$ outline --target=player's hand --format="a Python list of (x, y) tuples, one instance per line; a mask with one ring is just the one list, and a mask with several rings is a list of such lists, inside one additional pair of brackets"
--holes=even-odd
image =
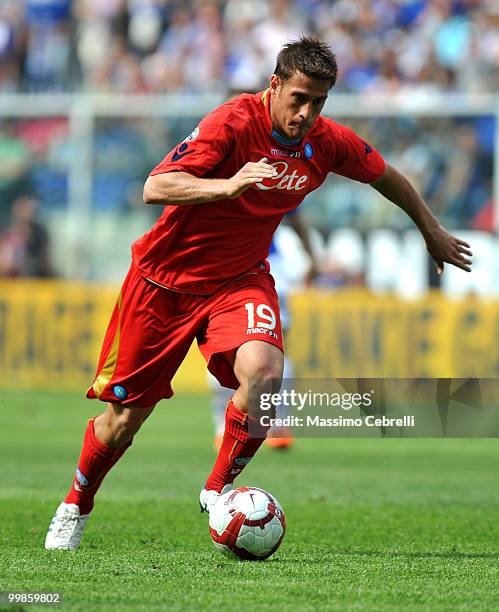
[(315, 258), (312, 258), (310, 263), (309, 268), (305, 277), (305, 286), (310, 287), (318, 277), (320, 274), (320, 268), (318, 263)]
[(472, 256), (470, 249), (470, 245), (466, 242), (450, 235), (443, 227), (439, 226), (425, 237), (426, 245), (428, 251), (436, 264), (437, 274), (442, 275), (444, 268), (444, 263), (449, 263), (470, 273), (472, 262), (467, 258)]
[(231, 178), (227, 180), (227, 184), (228, 188), (227, 195), (228, 198), (236, 198), (253, 184), (261, 182), (266, 179), (275, 177), (277, 173), (276, 169), (268, 163), (268, 158), (264, 157), (257, 162), (248, 162)]

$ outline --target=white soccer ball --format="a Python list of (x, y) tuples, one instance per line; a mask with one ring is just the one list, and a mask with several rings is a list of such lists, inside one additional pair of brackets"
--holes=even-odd
[(211, 537), (215, 547), (224, 554), (231, 557), (249, 560), (261, 560), (270, 557), (279, 547), (285, 534), (286, 524), (283, 510), (276, 498), (266, 491), (255, 487), (240, 487), (221, 496), (210, 511), (209, 520), (209, 526)]

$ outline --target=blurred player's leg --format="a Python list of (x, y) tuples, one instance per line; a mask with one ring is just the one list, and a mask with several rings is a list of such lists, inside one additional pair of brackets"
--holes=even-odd
[[(294, 442), (294, 438), (292, 432), (288, 427), (280, 426), (281, 427), (273, 426), (270, 430), (267, 436), (266, 443), (269, 447), (274, 449), (283, 450), (290, 448)], [(286, 356), (284, 356), (283, 380), (285, 380), (293, 378), (294, 373), (292, 361)], [(282, 419), (287, 416), (287, 411), (285, 406), (282, 404), (276, 407), (276, 418)]]
[(213, 375), (208, 371), (208, 380), (212, 393), (212, 412), (215, 432), (214, 445), (215, 450), (218, 451), (222, 443), (225, 426), (225, 415), (226, 409), (230, 400), (234, 394), (234, 390), (223, 387)]
[(78, 547), (89, 515), (93, 507), (95, 496), (105, 476), (123, 455), (130, 445), (135, 434), (155, 407), (145, 408), (124, 407), (114, 404), (108, 404), (104, 413), (89, 421), (84, 436), (80, 457), (70, 492), (58, 508), (47, 533), (45, 547), (49, 549), (72, 549)]
[(220, 492), (225, 485), (231, 484), (251, 459), (264, 441), (266, 432), (262, 427), (261, 437), (252, 437), (249, 432), (252, 416), (247, 414), (251, 404), (257, 401), (261, 393), (268, 392), (278, 379), (282, 379), (283, 361), (283, 355), (280, 349), (268, 343), (259, 341), (252, 341), (244, 344), (237, 349), (234, 362), (234, 372), (240, 384), (227, 408), (225, 420), (225, 430), (222, 443), (213, 469), (206, 482), (205, 489)]

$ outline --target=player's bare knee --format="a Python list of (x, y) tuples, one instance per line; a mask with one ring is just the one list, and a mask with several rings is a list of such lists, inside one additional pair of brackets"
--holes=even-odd
[(278, 357), (272, 354), (268, 355), (264, 359), (260, 359), (255, 365), (252, 375), (253, 379), (261, 384), (266, 386), (271, 383), (274, 382), (280, 385), (283, 374), (283, 361), (282, 354), (278, 353)]
[(277, 360), (264, 360), (255, 364), (256, 365), (247, 372), (247, 376), (241, 387), (244, 397), (246, 406), (257, 405), (262, 394), (267, 393), (277, 393), (280, 389), (282, 381), (283, 368), (281, 363)]
[(132, 434), (134, 434), (139, 430), (143, 423), (152, 411), (152, 408), (148, 409), (137, 407), (124, 407), (114, 405), (115, 409), (116, 419), (115, 424), (117, 428)]
[(247, 385), (247, 395), (250, 402), (259, 400), (259, 399), (262, 394), (274, 393), (278, 393), (280, 389), (282, 381), (282, 378), (275, 373), (271, 375), (270, 373), (261, 373), (249, 379)]

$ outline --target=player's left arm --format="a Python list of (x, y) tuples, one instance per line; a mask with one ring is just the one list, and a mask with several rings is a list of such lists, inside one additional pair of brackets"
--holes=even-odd
[(443, 273), (444, 263), (449, 263), (470, 273), (472, 262), (467, 258), (473, 256), (468, 243), (449, 234), (439, 223), (421, 197), (406, 177), (390, 164), (385, 163), (385, 170), (379, 178), (370, 183), (372, 187), (407, 213), (414, 222), (423, 236), (428, 251), (435, 262), (438, 274)]

